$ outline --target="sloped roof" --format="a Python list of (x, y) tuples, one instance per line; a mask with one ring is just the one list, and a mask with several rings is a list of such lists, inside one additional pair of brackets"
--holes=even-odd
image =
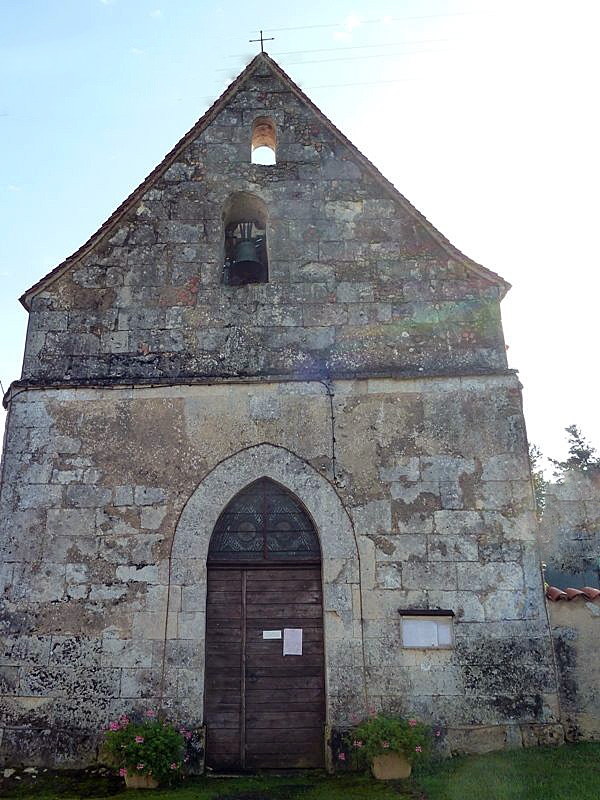
[(548, 586), (546, 589), (546, 597), (553, 602), (564, 600), (572, 601), (570, 600), (581, 599), (593, 601), (600, 599), (600, 589), (587, 586), (580, 589), (568, 587), (563, 590), (554, 586)]
[(447, 251), (449, 255), (477, 274), (500, 287), (503, 297), (511, 285), (497, 274), (465, 256), (428, 221), (333, 124), (304, 93), (267, 53), (262, 52), (256, 56), (196, 123), (178, 142), (137, 188), (125, 199), (93, 235), (77, 250), (26, 291), (20, 298), (22, 305), (29, 311), (32, 298), (85, 256), (103, 237), (107, 235), (176, 160), (184, 149), (214, 120), (244, 83), (260, 65), (267, 64), (270, 68), (303, 103), (309, 107), (320, 121), (338, 140), (344, 144), (356, 159), (414, 219), (421, 223), (435, 241)]

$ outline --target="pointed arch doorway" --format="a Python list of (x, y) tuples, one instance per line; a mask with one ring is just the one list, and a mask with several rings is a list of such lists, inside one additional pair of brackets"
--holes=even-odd
[(315, 527), (301, 503), (282, 486), (267, 478), (260, 478), (238, 493), (221, 513), (210, 540), (207, 565), (206, 659), (204, 717), (207, 727), (206, 765), (215, 770), (234, 770), (324, 768), (325, 681), (324, 674), (323, 615), (320, 545)]

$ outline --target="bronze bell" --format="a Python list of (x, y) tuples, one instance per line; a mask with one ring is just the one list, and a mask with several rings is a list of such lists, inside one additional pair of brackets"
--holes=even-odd
[(235, 246), (234, 255), (234, 266), (238, 269), (252, 268), (253, 263), (260, 263), (257, 253), (256, 242), (254, 239), (243, 239)]
[(229, 272), (231, 285), (261, 282), (261, 278), (263, 267), (257, 253), (257, 243), (255, 239), (243, 239), (235, 246), (233, 262)]
[(262, 280), (263, 265), (259, 257), (258, 250), (260, 237), (252, 237), (253, 223), (238, 223), (237, 232), (242, 235), (235, 243), (232, 262), (229, 271), (229, 283), (234, 284), (241, 284), (258, 282)]

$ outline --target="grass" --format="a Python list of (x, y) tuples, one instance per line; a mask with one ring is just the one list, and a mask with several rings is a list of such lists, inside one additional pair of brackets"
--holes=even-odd
[[(377, 783), (365, 774), (350, 773), (333, 776), (311, 773), (282, 776), (263, 776), (236, 778), (201, 778), (190, 780), (173, 789), (145, 790), (141, 793), (130, 793), (127, 797), (145, 800), (570, 800), (579, 797), (595, 800), (600, 797), (600, 743), (581, 743), (554, 748), (502, 751), (476, 756), (466, 756), (436, 763), (421, 771), (408, 781)], [(14, 784), (10, 791), (0, 791), (3, 796), (26, 799), (57, 800), (85, 797), (115, 796), (122, 800), (121, 782), (91, 774), (84, 783), (65, 776), (61, 779), (41, 773), (36, 780)]]
[[(265, 776), (230, 778), (197, 778), (188, 780), (172, 789), (145, 790), (128, 794), (128, 798), (144, 800), (416, 800), (421, 794), (416, 794), (410, 782), (378, 783), (367, 774), (351, 773), (334, 776), (328, 776), (323, 773), (306, 773), (290, 776)], [(93, 792), (94, 781), (76, 791), (75, 784), (65, 785), (58, 792), (55, 780), (41, 777), (35, 786), (21, 786), (4, 796), (26, 800), (30, 798), (38, 800), (50, 800), (85, 797), (112, 796), (121, 799), (123, 794), (113, 795), (113, 781), (95, 781), (96, 793)]]
[(573, 800), (580, 797), (594, 799), (600, 798), (600, 743), (567, 744), (559, 748), (537, 748), (522, 750), (500, 751), (478, 756), (465, 756), (441, 762), (426, 773), (415, 777), (428, 800), (520, 800)]

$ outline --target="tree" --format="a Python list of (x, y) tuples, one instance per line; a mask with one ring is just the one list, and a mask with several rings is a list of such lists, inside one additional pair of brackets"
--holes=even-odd
[(533, 484), (537, 518), (540, 520), (542, 516), (545, 504), (545, 495), (547, 483), (544, 477), (544, 472), (540, 465), (542, 457), (542, 453), (539, 447), (534, 444), (529, 444), (529, 456), (530, 466)]
[(595, 470), (600, 471), (600, 458), (595, 457), (596, 450), (584, 437), (577, 425), (573, 424), (565, 428), (568, 438), (569, 449), (568, 452), (568, 457), (565, 461), (561, 461), (554, 459), (549, 459), (551, 463), (555, 466), (554, 476), (561, 481), (566, 472), (570, 470), (578, 470), (582, 472), (587, 472), (591, 470)]

